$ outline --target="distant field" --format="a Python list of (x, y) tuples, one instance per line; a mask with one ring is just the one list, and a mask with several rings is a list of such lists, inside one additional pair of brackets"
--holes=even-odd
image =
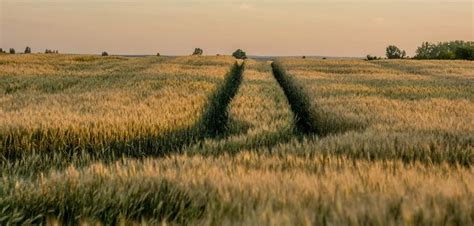
[(22, 223), (119, 224), (260, 225), (474, 225), (474, 63), (466, 61), (437, 61), (393, 60), (367, 61), (352, 59), (313, 59), (281, 58), (276, 62), (247, 60), (243, 63), (226, 56), (212, 57), (108, 57), (65, 55), (0, 55), (0, 225)]

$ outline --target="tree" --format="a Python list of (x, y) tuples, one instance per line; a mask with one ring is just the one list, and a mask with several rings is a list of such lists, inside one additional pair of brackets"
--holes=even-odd
[(192, 55), (199, 55), (197, 56), (203, 55), (203, 50), (200, 48), (195, 48), (195, 49)]
[(242, 51), (244, 50), (238, 49), (231, 55), (237, 59), (247, 59), (246, 52)]
[(31, 54), (31, 48), (27, 46), (25, 49), (24, 53), (27, 54)]
[(4, 48), (0, 48), (0, 54), (3, 53), (7, 53), (2, 49)]
[(393, 45), (391, 45), (386, 48), (386, 55), (388, 59), (401, 59), (405, 57), (406, 56), (406, 52)]
[(421, 46), (417, 48), (415, 58), (420, 59), (427, 59), (431, 58), (434, 54), (433, 54), (435, 47), (436, 46), (428, 42), (423, 42)]
[(158, 57), (162, 55), (159, 53), (157, 53), (156, 56), (158, 56)]
[(438, 52), (438, 57), (436, 58), (441, 59), (455, 59), (456, 57), (455, 53), (452, 50), (448, 49), (441, 49), (439, 53)]
[(455, 58), (458, 59), (470, 60), (474, 60), (474, 44), (473, 46), (469, 46), (459, 47), (455, 50)]
[(14, 48), (10, 48), (9, 51), (10, 54), (15, 54), (16, 52)]
[(104, 53), (103, 51), (101, 55), (105, 57), (106, 56), (108, 56), (108, 53), (104, 51)]
[(424, 42), (421, 46), (417, 48), (415, 57), (413, 58), (420, 59), (469, 59), (468, 55), (471, 50), (474, 49), (474, 42), (470, 41), (466, 42), (467, 41), (451, 41), (447, 42), (441, 42), (434, 44), (428, 42)]

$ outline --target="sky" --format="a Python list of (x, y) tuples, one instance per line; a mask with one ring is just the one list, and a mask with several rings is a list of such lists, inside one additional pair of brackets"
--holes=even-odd
[(26, 46), (30, 46), (34, 52), (42, 52), (46, 49), (56, 49), (64, 53), (100, 53), (105, 50), (111, 54), (140, 54), (189, 55), (197, 47), (203, 48), (205, 54), (229, 54), (239, 47), (250, 55), (277, 56), (294, 56), (303, 55), (360, 57), (368, 54), (384, 56), (386, 46), (393, 44), (407, 51), (408, 55), (412, 56), (419, 45), (425, 41), (435, 42), (454, 40), (474, 40), (473, 16), (474, 8), (473, 0), (245, 0), (74, 0), (0, 0), (0, 48), (8, 49), (12, 47), (22, 52)]

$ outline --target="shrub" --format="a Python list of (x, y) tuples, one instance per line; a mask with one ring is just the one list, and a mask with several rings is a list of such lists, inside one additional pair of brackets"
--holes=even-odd
[(242, 51), (244, 50), (238, 49), (231, 55), (237, 59), (247, 59), (246, 52)]
[(4, 51), (1, 47), (0, 50), (0, 54), (3, 54), (7, 52), (5, 51)]
[(14, 48), (10, 48), (9, 51), (10, 54), (15, 54), (16, 52)]
[(195, 48), (195, 49), (192, 55), (199, 55), (197, 56), (203, 55), (203, 50), (200, 48)]
[(157, 53), (156, 56), (158, 56), (158, 57), (162, 55), (159, 53)]
[(381, 58), (376, 56), (367, 55), (366, 58), (366, 60), (370, 61), (373, 60), (377, 60)]
[(44, 53), (47, 54), (57, 54), (60, 52), (58, 50), (54, 50), (46, 49)]
[(105, 57), (106, 56), (108, 56), (108, 54), (105, 50), (104, 53), (103, 51), (101, 55)]
[(405, 58), (406, 54), (405, 50), (402, 50), (398, 48), (399, 47), (393, 45), (389, 45), (386, 49), (386, 55), (388, 59), (401, 59)]
[(302, 59), (306, 59), (306, 56), (302, 56)]
[(24, 53), (27, 54), (31, 54), (31, 48), (27, 46), (25, 49)]

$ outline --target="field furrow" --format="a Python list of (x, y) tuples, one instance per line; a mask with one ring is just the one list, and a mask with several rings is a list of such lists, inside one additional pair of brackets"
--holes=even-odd
[(245, 65), (244, 61), (240, 64), (236, 62), (227, 76), (226, 79), (216, 92), (211, 96), (201, 119), (198, 123), (201, 128), (200, 131), (197, 131), (197, 135), (204, 135), (200, 138), (204, 138), (208, 137), (213, 138), (223, 136), (226, 131), (228, 125), (229, 113), (228, 111), (230, 102), (231, 102), (237, 93), (242, 82)]
[(269, 63), (247, 60), (246, 67), (241, 88), (230, 104), (229, 115), (229, 123), (224, 137), (217, 139), (209, 139), (197, 146), (191, 147), (186, 151), (193, 153), (209, 153), (213, 154), (234, 153), (243, 150), (260, 147), (271, 147), (279, 143), (285, 142), (291, 139), (293, 134), (293, 117), (284, 94), (271, 74), (271, 68)]
[(320, 107), (317, 106), (317, 103), (311, 103), (310, 97), (308, 95), (306, 89), (299, 84), (292, 76), (288, 74), (280, 62), (272, 62), (272, 68), (273, 74), (283, 90), (287, 98), (295, 117), (295, 121), (296, 127), (301, 134), (308, 135), (315, 134), (319, 136), (326, 136), (330, 134), (343, 132), (344, 131), (357, 128), (362, 126), (345, 120), (334, 120), (334, 116), (329, 112), (322, 111)]

